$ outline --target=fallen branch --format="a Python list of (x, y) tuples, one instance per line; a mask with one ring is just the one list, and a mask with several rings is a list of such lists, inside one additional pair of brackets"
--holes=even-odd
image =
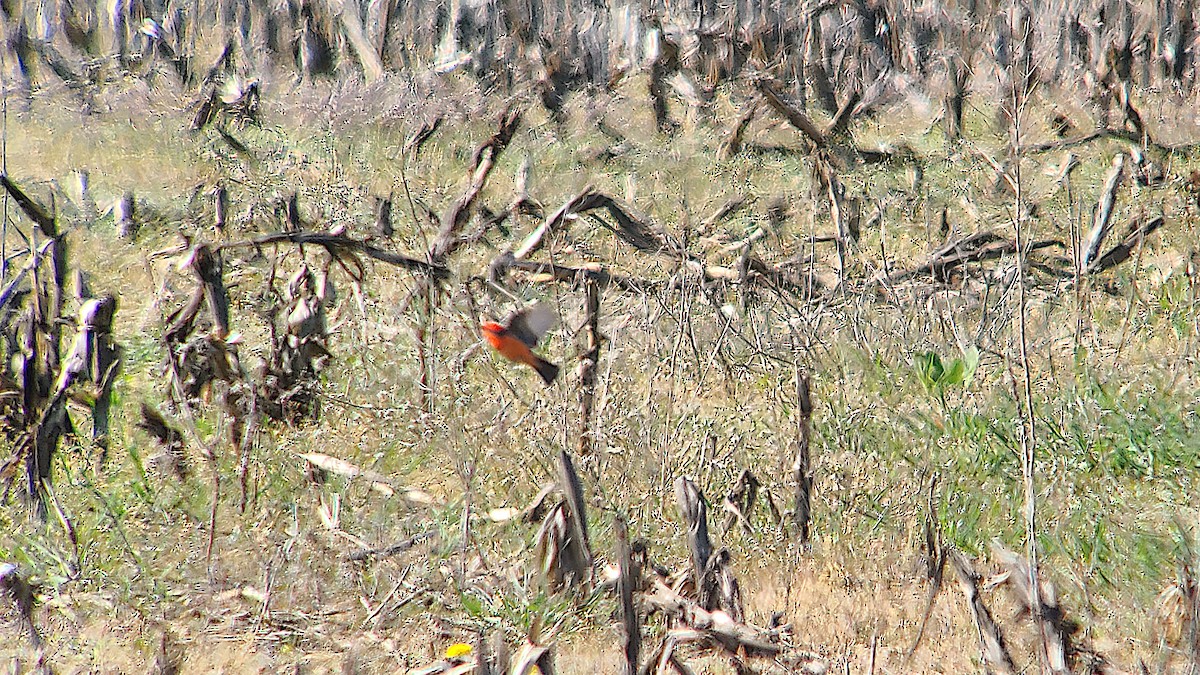
[(433, 533), (425, 532), (385, 547), (370, 549), (362, 549), (348, 553), (347, 558), (352, 561), (359, 562), (378, 557), (387, 557), (401, 553), (410, 549), (417, 544), (431, 537)]
[(743, 194), (739, 194), (723, 203), (714, 213), (702, 221), (702, 226), (709, 229), (748, 205), (751, 199)]
[[(1036, 621), (1035, 629), (1046, 653), (1049, 670), (1056, 675), (1068, 674), (1067, 653), (1070, 636), (1078, 629), (1077, 625), (1067, 622), (1058, 603), (1057, 596), (1053, 584), (1043, 580), (1039, 585), (1039, 598), (1034, 599), (1034, 591), (1030, 584), (1031, 574), (1027, 560), (997, 543), (993, 543), (993, 552), (1009, 573), (1005, 580), (1017, 601)], [(1033, 611), (1036, 601), (1038, 611)]]
[(1093, 226), (1084, 244), (1082, 257), (1078, 264), (1082, 269), (1087, 269), (1098, 254), (1101, 247), (1111, 228), (1111, 221), (1116, 199), (1116, 193), (1124, 174), (1124, 154), (1119, 153), (1113, 159), (1112, 166), (1106, 178), (1104, 188), (1095, 214)]
[(1016, 670), (1004, 639), (990, 612), (980, 596), (978, 586), (979, 576), (965, 555), (956, 550), (949, 550), (948, 559), (956, 573), (960, 586), (971, 612), (973, 621), (980, 636), (985, 663), (1002, 675), (1014, 675)]
[(718, 157), (723, 160), (731, 159), (741, 152), (745, 133), (758, 111), (759, 101), (755, 99), (747, 103), (747, 104), (733, 125), (726, 140), (722, 144), (718, 152)]
[(414, 157), (419, 154), (421, 149), (424, 145), (440, 127), (444, 119), (444, 115), (438, 115), (431, 121), (423, 122), (421, 126), (409, 137), (404, 146), (404, 153)]
[[(925, 263), (911, 270), (895, 273), (885, 279), (889, 284), (921, 276), (931, 276), (936, 280), (944, 282), (948, 281), (952, 272), (962, 265), (973, 262), (995, 259), (1016, 253), (1017, 249), (1015, 241), (1003, 237), (991, 231), (980, 231), (949, 243), (933, 252)], [(1054, 246), (1063, 247), (1062, 241), (1054, 240), (1042, 240), (1029, 244), (1027, 252)]]
[(349, 479), (363, 478), (390, 496), (396, 490), (402, 489), (390, 478), (377, 472), (367, 469), (363, 469), (347, 461), (321, 453), (308, 453), (297, 455), (318, 469), (339, 475)]
[(14, 199), (23, 212), (48, 236), (53, 236), (57, 233), (53, 217), (43, 206), (39, 204), (8, 178), (7, 174), (0, 173), (0, 184)]
[(749, 654), (772, 656), (784, 652), (784, 646), (778, 643), (778, 631), (759, 628), (752, 625), (735, 621), (724, 611), (708, 611), (677, 593), (660, 581), (655, 579), (652, 592), (644, 597), (647, 605), (680, 621), (695, 633), (675, 633), (678, 638), (689, 637), (693, 639), (711, 639), (729, 652), (738, 653), (744, 650)]
[(573, 216), (601, 209), (605, 210), (616, 223), (616, 229), (604, 221), (599, 221), (625, 242), (643, 252), (659, 253), (665, 251), (677, 254), (678, 248), (663, 235), (659, 229), (651, 225), (645, 217), (635, 213), (633, 207), (618, 199), (601, 192), (588, 185), (583, 191), (566, 202), (527, 237), (512, 255), (519, 260), (524, 259), (542, 247), (547, 236), (561, 227), (564, 222)]
[(496, 132), (475, 151), (473, 158), (473, 171), (470, 183), (464, 191), (456, 198), (442, 215), (439, 222), (439, 231), (430, 247), (427, 258), (431, 264), (441, 267), (459, 246), (459, 233), (467, 221), (472, 206), (485, 186), (498, 158), (511, 142), (520, 124), (521, 116), (519, 111), (505, 110), (501, 116)]
[(278, 232), (243, 241), (224, 243), (212, 247), (218, 250), (233, 248), (254, 248), (276, 243), (312, 244), (324, 247), (335, 258), (342, 259), (348, 254), (359, 253), (388, 264), (428, 274), (438, 279), (448, 279), (451, 273), (444, 265), (434, 264), (380, 249), (365, 241), (338, 234), (302, 232)]
[(856, 90), (854, 90), (841, 105), (832, 120), (826, 133), (829, 136), (837, 136), (845, 134), (850, 123), (857, 111), (857, 107), (862, 98), (861, 93)]
[(1145, 238), (1164, 225), (1165, 221), (1161, 215), (1146, 221), (1135, 219), (1128, 225), (1128, 232), (1121, 242), (1115, 246), (1102, 256), (1089, 264), (1086, 271), (1089, 274), (1098, 274), (1119, 265), (1131, 257), (1134, 249), (1141, 245)]
[(644, 292), (657, 284), (656, 283), (625, 276), (612, 274), (598, 264), (590, 264), (586, 267), (575, 268), (549, 263), (535, 262), (517, 259), (510, 253), (503, 253), (491, 262), (488, 272), (488, 279), (495, 283), (501, 283), (510, 270), (517, 270), (537, 275), (547, 276), (550, 280), (562, 283), (575, 284), (595, 282), (601, 290), (611, 285), (630, 292)]
[(763, 95), (766, 101), (794, 127), (800, 131), (818, 150), (826, 147), (827, 143), (825, 136), (812, 120), (800, 109), (785, 100), (781, 94), (770, 81), (765, 78), (760, 78), (756, 83), (758, 89)]
[(1161, 153), (1178, 154), (1189, 154), (1200, 148), (1200, 144), (1189, 143), (1166, 144), (1154, 140), (1147, 134), (1143, 138), (1143, 133), (1136, 130), (1117, 128), (1103, 128), (1078, 137), (1024, 146), (1018, 149), (1018, 154), (1037, 153), (1071, 148), (1101, 140), (1112, 139), (1130, 142), (1140, 147)]

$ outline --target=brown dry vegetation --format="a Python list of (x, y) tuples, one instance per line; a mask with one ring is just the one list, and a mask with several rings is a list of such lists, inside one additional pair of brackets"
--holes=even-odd
[[(753, 65), (826, 130), (837, 113), (818, 104), (821, 73), (802, 69), (801, 86), (785, 77), (817, 23), (827, 66), (841, 63), (833, 102), (871, 93), (826, 154), (760, 97), (761, 79), (732, 72), (712, 80), (711, 98), (688, 106), (686, 85), (670, 90), (666, 126), (647, 98), (659, 63), (631, 62), (632, 72), (609, 89), (610, 67), (586, 71), (586, 42), (543, 45), (571, 65), (560, 107), (537, 74), (546, 57), (499, 53), (515, 81), (499, 84), (487, 70), (377, 74), (341, 52), (336, 77), (313, 78), (311, 57), (295, 72), (277, 56), (249, 57), (238, 69), (261, 79), (259, 123), (239, 123), (230, 116), (190, 129), (208, 89), (170, 79), (167, 62), (105, 67), (88, 101), (35, 65), (27, 88), (6, 85), (5, 172), (43, 204), (54, 204), (71, 263), (85, 273), (94, 295), (117, 295), (114, 337), (122, 352), (107, 462), (90, 436), (90, 411), (78, 399), (66, 404), (76, 429), (63, 438), (51, 464), (54, 508), (40, 520), (22, 468), (0, 507), (0, 559), (35, 586), (32, 620), (45, 644), (35, 649), (18, 612), (0, 611), (0, 656), (16, 673), (41, 660), (57, 672), (171, 672), (160, 653), (164, 637), (185, 672), (401, 672), (436, 660), (454, 642), (498, 634), (511, 645), (535, 634), (563, 673), (620, 672), (618, 604), (612, 590), (549, 592), (533, 546), (538, 524), (499, 516), (498, 508), (522, 509), (557, 472), (559, 451), (577, 452), (580, 432), (580, 357), (587, 351), (584, 287), (515, 268), (504, 282), (507, 294), (480, 281), (496, 260), (587, 187), (617, 198), (673, 245), (642, 251), (610, 232), (619, 224), (610, 213), (573, 214), (529, 259), (576, 268), (595, 264), (630, 281), (601, 291), (591, 452), (577, 457), (598, 571), (615, 560), (613, 518), (623, 514), (652, 557), (673, 572), (690, 565), (672, 484), (688, 475), (707, 496), (715, 544), (731, 551), (748, 623), (765, 627), (777, 611), (791, 626), (787, 647), (818, 655), (830, 672), (981, 672), (980, 640), (952, 570), (947, 569), (921, 644), (910, 654), (927, 605), (926, 517), (944, 544), (968, 554), (985, 579), (1002, 568), (990, 542), (1025, 550), (1021, 429), (1032, 409), (1042, 579), (1053, 583), (1076, 638), (1125, 671), (1183, 672), (1195, 658), (1191, 536), (1200, 434), (1196, 422), (1198, 298), (1193, 50), (1180, 74), (1124, 75), (1104, 85), (1043, 70), (1014, 119), (1001, 114), (1016, 68), (1002, 68), (996, 54), (974, 55), (959, 141), (946, 138), (944, 75), (915, 67), (917, 43), (894, 46), (890, 71), (865, 52), (838, 50), (869, 13), (845, 5), (841, 29), (822, 18), (778, 22), (792, 46)], [(239, 449), (228, 432), (240, 421), (219, 403), (235, 383), (181, 402), (163, 367), (163, 332), (198, 284), (183, 263), (195, 243), (232, 244), (288, 226), (283, 203), (296, 194), (302, 231), (346, 227), (351, 238), (373, 233), (375, 197), (392, 196), (393, 237), (374, 237), (380, 249), (425, 260), (443, 216), (471, 181), (476, 151), (496, 130), (503, 109), (522, 114), (508, 145), (467, 214), (464, 233), (480, 233), (444, 260), (449, 274), (425, 306), (426, 279), (407, 269), (362, 256), (364, 274), (333, 261), (324, 247), (276, 243), (223, 249), (234, 349), (250, 383), (271, 355), (270, 311), (302, 261), (329, 274), (323, 299), (331, 357), (316, 383), (317, 418), (274, 420), (257, 410), (252, 441)], [(481, 319), (503, 317), (518, 298), (551, 301), (561, 324), (539, 351), (564, 367), (556, 386), (481, 346), (476, 327)], [(1126, 261), (1082, 279), (1076, 292), (1073, 239), (1086, 238), (1116, 154), (1125, 158), (1107, 251), (1125, 235), (1126, 224), (1163, 216)], [(811, 375), (813, 461), (812, 546), (802, 546), (791, 523), (799, 410), (795, 381), (800, 372)], [(1015, 256), (1012, 250), (948, 270), (940, 279), (917, 270), (937, 248), (980, 231), (1062, 244)], [(997, 584), (981, 595), (1010, 643), (1016, 668), (1039, 668), (1033, 624)], [(784, 514), (781, 526), (761, 500), (749, 528), (728, 524), (721, 500), (750, 468)], [(129, 190), (135, 195), (137, 236), (118, 238), (112, 211), (90, 218), (74, 189), (72, 172), (84, 168), (102, 210)], [(144, 401), (185, 431), (182, 478), (141, 425)], [(963, 46), (996, 37), (980, 26), (1020, 23), (1020, 5), (971, 9)], [(8, 271), (25, 264), (31, 224), (6, 195)], [(943, 32), (965, 11), (935, 21), (902, 3), (880, 4), (908, 36), (924, 16)], [(684, 648), (683, 659), (699, 672), (734, 672), (721, 650)], [(1068, 141), (1095, 127), (1111, 133), (1048, 151), (1028, 148), (1057, 141), (1056, 114), (1073, 122)], [(1062, 2), (1034, 16), (1040, 40), (1055, 16), (1089, 16), (1097, 8)], [(302, 456), (318, 452), (375, 473), (372, 478), (312, 467)], [(521, 189), (542, 211), (493, 221)], [(412, 58), (431, 63), (437, 34), (411, 31)], [(644, 659), (672, 624), (660, 613), (647, 618)], [(852, 242), (833, 214), (859, 203), (861, 233)], [(215, 230), (212, 187), (228, 190), (229, 225)], [(1103, 66), (1102, 59), (1038, 52), (1039, 63)], [(404, 148), (421, 124), (444, 120), (415, 153)], [(748, 108), (743, 147), (725, 153), (732, 126)], [(764, 11), (744, 33), (760, 39), (780, 14)], [(412, 541), (405, 551), (355, 560), (352, 553)], [(409, 2), (383, 45), (404, 26), (422, 25)], [(866, 88), (876, 72), (904, 72), (879, 91)], [(746, 197), (746, 208), (708, 221), (730, 199)], [(959, 376), (930, 377), (931, 354)], [(698, 83), (704, 59), (676, 67)], [(211, 64), (220, 50), (196, 48), (194, 63)], [(1080, 167), (1057, 183), (1065, 151)], [(1175, 38), (1131, 22), (1135, 35)], [(759, 658), (751, 666), (772, 673), (785, 667)]]

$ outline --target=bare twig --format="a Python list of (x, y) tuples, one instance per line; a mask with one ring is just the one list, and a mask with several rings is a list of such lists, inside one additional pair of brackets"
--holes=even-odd
[(362, 549), (350, 552), (346, 557), (352, 561), (359, 562), (374, 558), (383, 557), (389, 557), (407, 551), (417, 544), (431, 537), (432, 533), (428, 532), (424, 532), (396, 543), (384, 547), (371, 549)]
[(597, 281), (593, 278), (589, 278), (585, 281), (586, 315), (586, 349), (582, 357), (580, 368), (580, 430), (578, 450), (580, 456), (585, 457), (592, 453), (592, 439), (595, 432), (592, 426), (592, 422), (596, 385), (596, 373), (600, 355), (599, 315), (600, 311), (600, 293)]
[(799, 543), (806, 548), (811, 545), (811, 508), (813, 480), (810, 451), (812, 405), (810, 391), (810, 382), (808, 374), (801, 374), (798, 369), (795, 373), (796, 402), (797, 406), (796, 437), (796, 453), (792, 468), (793, 478), (796, 483), (795, 516)]

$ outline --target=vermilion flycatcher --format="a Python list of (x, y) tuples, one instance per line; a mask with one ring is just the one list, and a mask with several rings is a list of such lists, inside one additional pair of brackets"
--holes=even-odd
[(526, 364), (535, 369), (547, 385), (551, 385), (559, 374), (559, 367), (536, 354), (532, 350), (542, 338), (557, 322), (557, 315), (549, 305), (539, 301), (528, 307), (512, 313), (503, 324), (489, 321), (481, 324), (481, 332), (495, 350), (510, 361)]

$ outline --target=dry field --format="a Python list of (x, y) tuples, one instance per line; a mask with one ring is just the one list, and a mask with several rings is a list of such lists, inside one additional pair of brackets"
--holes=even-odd
[[(672, 90), (666, 131), (648, 99), (653, 73), (570, 94), (553, 110), (533, 90), (497, 91), (457, 71), (433, 78), (260, 78), (251, 109), (246, 81), (203, 120), (206, 91), (133, 76), (108, 81), (87, 106), (61, 82), (6, 97), (3, 118), (5, 193), (3, 336), (4, 501), (0, 507), (0, 591), (0, 672), (404, 672), (436, 662), (456, 642), (548, 646), (556, 673), (622, 672), (625, 613), (609, 573), (620, 561), (617, 520), (626, 521), (642, 571), (632, 595), (646, 665), (671, 630), (699, 630), (675, 652), (692, 672), (1026, 672), (1041, 669), (1043, 642), (1019, 595), (1029, 543), (1028, 499), (1036, 506), (1035, 539), (1048, 631), (1065, 631), (1070, 672), (1186, 672), (1197, 660), (1196, 491), (1200, 468), (1197, 370), (1200, 161), (1192, 98), (1147, 89), (1136, 97), (1140, 143), (1126, 121), (1106, 127), (1085, 107), (1036, 86), (1016, 107), (997, 105), (1004, 88), (977, 84), (967, 99), (959, 140), (947, 138), (940, 101), (894, 101), (853, 119), (845, 133), (808, 134), (803, 120), (832, 133), (838, 117), (815, 111), (797, 123), (793, 98), (774, 101), (770, 80), (721, 84), (703, 107)], [(676, 492), (684, 476), (705, 494), (712, 547), (726, 549), (742, 600), (713, 602), (772, 646), (729, 650), (691, 613), (702, 593), (686, 583), (694, 552)], [(477, 327), (535, 299), (553, 305), (559, 324), (536, 350), (563, 368), (553, 386), (488, 350)], [(115, 297), (111, 328), (120, 366), (64, 375), (88, 298)], [(569, 573), (578, 510), (589, 529), (587, 578), (556, 589), (555, 576)], [(966, 592), (976, 584), (1012, 662), (987, 649)], [(65, 418), (40, 484), (26, 479), (42, 433)], [(27, 265), (49, 236), (68, 269), (56, 285), (51, 263)], [(51, 213), (57, 236), (33, 220), (19, 193)], [(107, 435), (92, 433), (98, 400), (112, 397)], [(570, 500), (561, 454), (572, 458), (583, 501)], [(684, 618), (662, 609), (675, 574)], [(810, 518), (796, 511), (802, 478), (811, 479)], [(44, 369), (35, 358), (56, 340), (62, 354)], [(147, 404), (175, 436), (156, 439)], [(21, 402), (41, 386), (33, 418)], [(1112, 228), (1086, 255), (1104, 217)], [(744, 114), (741, 147), (727, 147)], [(794, 470), (804, 447), (809, 470)]]

